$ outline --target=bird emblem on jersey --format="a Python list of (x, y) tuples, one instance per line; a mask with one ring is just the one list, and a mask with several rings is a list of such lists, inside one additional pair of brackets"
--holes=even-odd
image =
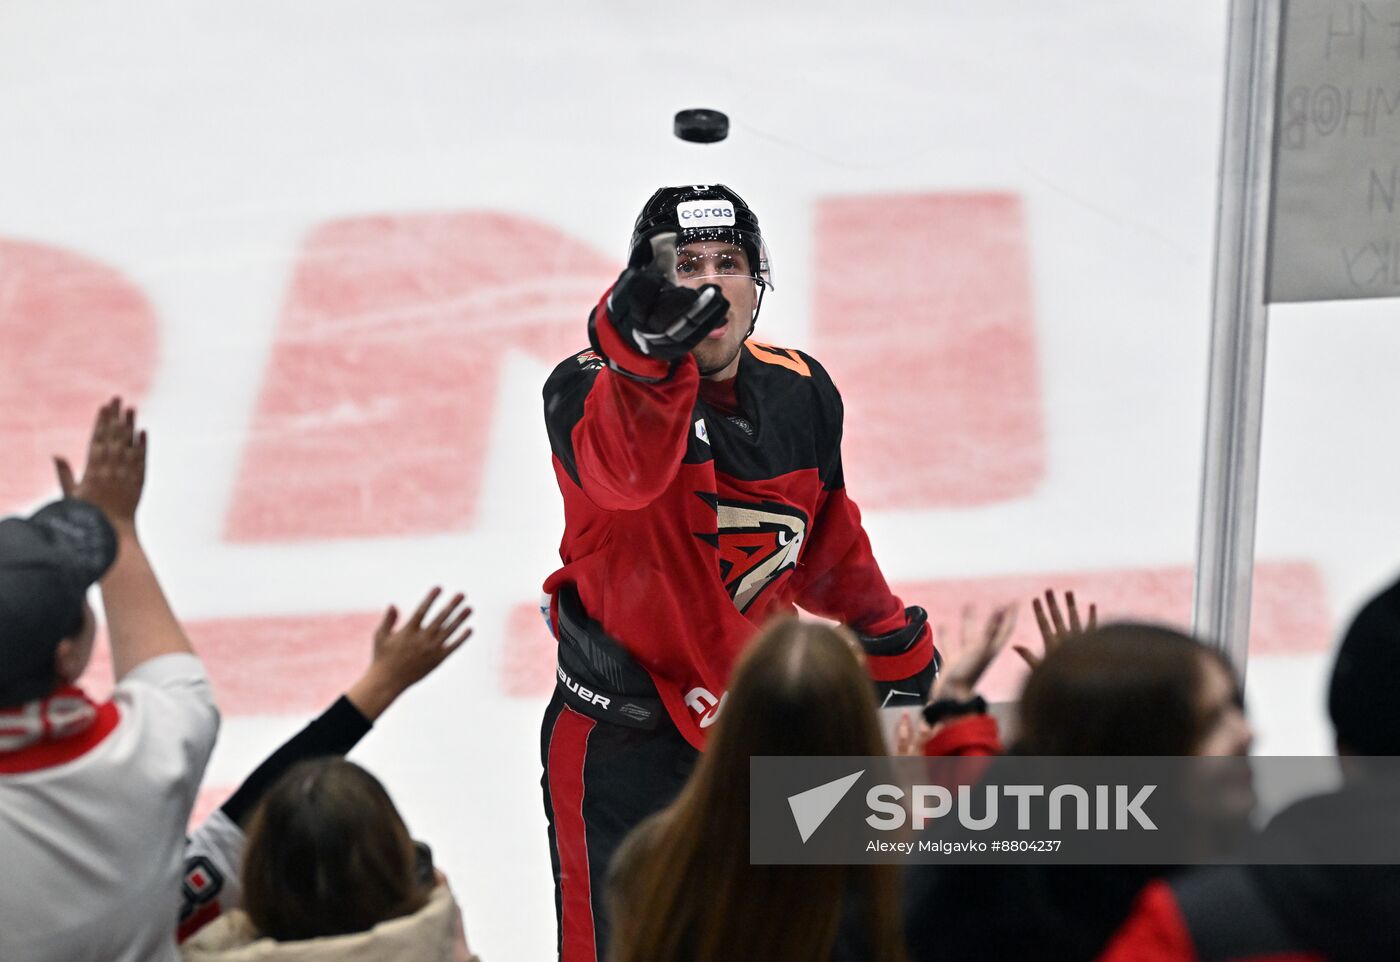
[(792, 506), (775, 502), (741, 502), (701, 493), (702, 497), (717, 513), (717, 533), (696, 535), (718, 549), (721, 579), (739, 611), (745, 613), (758, 597), (785, 572), (796, 567), (808, 526), (808, 518), (802, 511)]

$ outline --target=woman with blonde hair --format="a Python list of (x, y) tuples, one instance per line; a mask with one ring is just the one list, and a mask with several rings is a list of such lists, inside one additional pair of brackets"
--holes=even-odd
[(754, 640), (739, 661), (720, 716), (694, 772), (675, 802), (640, 825), (627, 839), (614, 861), (608, 888), (613, 929), (609, 962), (717, 962), (739, 958), (763, 959), (767, 962), (812, 962), (817, 959), (904, 962), (897, 865), (754, 865), (749, 862), (749, 765), (751, 756), (839, 755), (874, 756), (885, 755), (874, 695), (854, 637), (843, 628), (786, 619), (773, 623)]

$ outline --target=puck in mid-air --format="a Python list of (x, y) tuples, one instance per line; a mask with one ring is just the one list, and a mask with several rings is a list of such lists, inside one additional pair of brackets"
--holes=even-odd
[(674, 119), (674, 135), (683, 140), (698, 143), (712, 143), (724, 140), (728, 136), (729, 122), (727, 115), (717, 110), (697, 108), (678, 111)]

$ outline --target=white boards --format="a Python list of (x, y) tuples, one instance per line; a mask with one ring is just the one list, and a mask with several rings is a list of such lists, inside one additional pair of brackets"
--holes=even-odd
[(1400, 0), (1284, 0), (1278, 86), (1275, 103), (1274, 162), (1266, 300), (1288, 302), (1400, 296)]

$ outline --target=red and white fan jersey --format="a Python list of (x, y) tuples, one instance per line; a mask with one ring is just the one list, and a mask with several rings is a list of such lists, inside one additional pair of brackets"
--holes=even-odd
[[(129, 672), (116, 686), (111, 700), (96, 707), (96, 718), (74, 737), (46, 738), (0, 754), (0, 851), (6, 880), (0, 887), (0, 959), (10, 962), (49, 960), (118, 962), (179, 959), (174, 939), (186, 845), (185, 828), (217, 734), (219, 718), (205, 669), (193, 654), (172, 654), (151, 659)], [(23, 725), (61, 725), (62, 717), (30, 718), (37, 706), (30, 705), (28, 713), (9, 712), (2, 720), (22, 737)]]

